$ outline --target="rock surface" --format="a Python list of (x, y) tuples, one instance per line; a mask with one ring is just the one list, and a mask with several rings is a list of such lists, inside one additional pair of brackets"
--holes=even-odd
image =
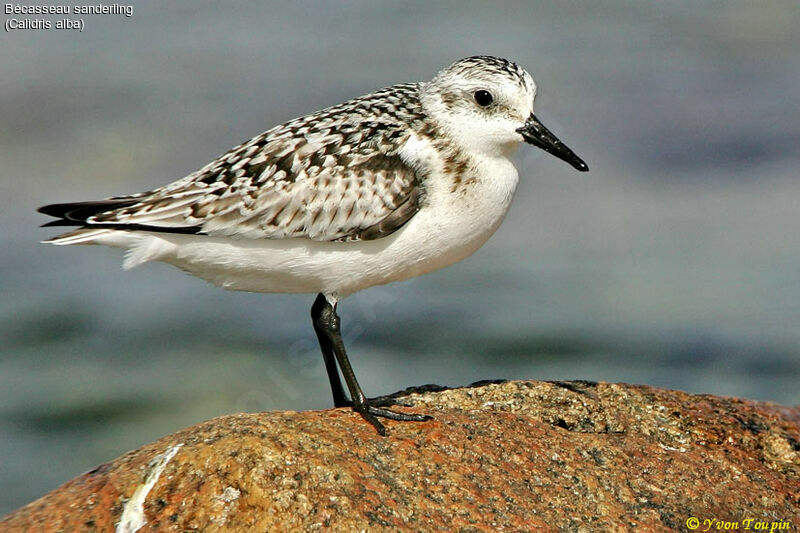
[(0, 521), (0, 531), (318, 531), (648, 531), (687, 531), (687, 519), (698, 518), (698, 531), (720, 529), (705, 520), (748, 524), (765, 523), (784, 531), (800, 531), (800, 408), (620, 384), (577, 382), (521, 382), (486, 383), (459, 389), (424, 388), (404, 392), (400, 400), (414, 407), (397, 409), (432, 414), (436, 420), (419, 423), (386, 421), (388, 437), (380, 437), (370, 425), (348, 409), (307, 412), (274, 412), (225, 416), (180, 431), (87, 472)]

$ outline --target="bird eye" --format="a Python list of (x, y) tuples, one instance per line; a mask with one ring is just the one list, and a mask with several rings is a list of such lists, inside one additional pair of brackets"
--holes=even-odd
[(491, 93), (485, 90), (478, 90), (473, 94), (476, 103), (482, 107), (486, 107), (493, 103), (494, 99)]

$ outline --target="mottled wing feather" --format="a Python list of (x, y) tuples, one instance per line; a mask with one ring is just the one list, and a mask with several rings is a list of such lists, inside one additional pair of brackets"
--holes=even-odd
[[(403, 102), (390, 99), (380, 92), (295, 120), (266, 132), (237, 147), (189, 176), (152, 192), (136, 196), (136, 203), (89, 217), (86, 222), (94, 226), (176, 228), (196, 227), (204, 234), (273, 239), (300, 237), (316, 240), (365, 240), (379, 238), (396, 231), (417, 212), (419, 205), (420, 176), (397, 153), (410, 134), (410, 121), (419, 119), (400, 107)], [(386, 89), (390, 94), (416, 98), (417, 85), (409, 84)]]
[(381, 238), (391, 234), (401, 227), (416, 214), (419, 209), (420, 190), (416, 187), (408, 196), (404, 203), (399, 206), (387, 216), (377, 223), (355, 233), (349, 235), (341, 240), (373, 240)]

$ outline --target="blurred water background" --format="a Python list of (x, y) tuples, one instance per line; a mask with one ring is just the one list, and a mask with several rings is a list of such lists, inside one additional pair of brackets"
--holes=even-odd
[(55, 248), (37, 243), (56, 232), (36, 227), (47, 219), (33, 212), (44, 203), (92, 199), (145, 190), (186, 175), (236, 144), (280, 122), (394, 83), (427, 79), (458, 58), (483, 52), (513, 58), (532, 72), (540, 88), (536, 114), (589, 164), (591, 172), (585, 175), (533, 148), (521, 148), (518, 160), (522, 178), (512, 211), (494, 238), (473, 257), (454, 267), (405, 283), (371, 289), (342, 302), (340, 308), (351, 358), (366, 392), (376, 395), (423, 383), (460, 385), (487, 378), (611, 380), (788, 403), (800, 402), (800, 30), (800, 3), (789, 1), (553, 2), (363, 2), (135, 2), (133, 15), (85, 16), (85, 31), (35, 30), (3, 32), (0, 45), (0, 515), (96, 465), (189, 424), (237, 411), (328, 408), (329, 388), (308, 316), (313, 295), (256, 295), (221, 291), (163, 264), (121, 272), (121, 251), (98, 248)]

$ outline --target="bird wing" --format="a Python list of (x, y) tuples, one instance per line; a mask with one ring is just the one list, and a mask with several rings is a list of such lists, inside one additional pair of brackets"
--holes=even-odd
[(353, 111), (354, 100), (346, 112), (339, 106), (276, 127), (231, 150), (191, 175), (153, 191), (95, 202), (46, 206), (39, 211), (66, 219), (51, 224), (64, 225), (72, 223), (89, 227), (189, 233), (259, 239), (305, 238), (322, 241), (370, 240), (383, 237), (397, 230), (418, 211), (420, 199), (420, 177), (418, 172), (402, 158), (398, 151), (412, 133), (409, 125), (399, 120), (377, 120), (374, 113)]

